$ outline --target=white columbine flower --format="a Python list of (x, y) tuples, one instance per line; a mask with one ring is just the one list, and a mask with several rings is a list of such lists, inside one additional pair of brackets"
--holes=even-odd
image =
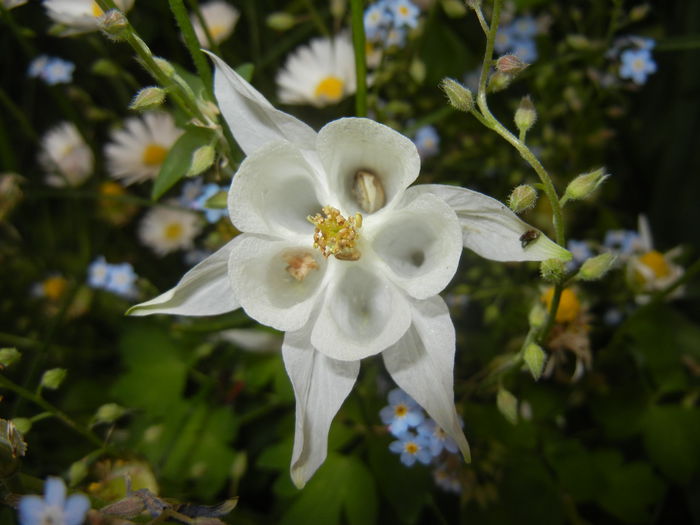
[(542, 234), (524, 247), (519, 238), (532, 228), (516, 217), (506, 206), (482, 194), (457, 187), (430, 185), (409, 187), (419, 174), (420, 158), (412, 141), (386, 126), (365, 118), (343, 118), (327, 124), (318, 133), (297, 119), (278, 110), (216, 56), (215, 92), (223, 115), (246, 156), (233, 180), (229, 193), (229, 212), (234, 225), (243, 233), (186, 273), (175, 287), (156, 298), (131, 308), (132, 315), (163, 313), (186, 315), (216, 315), (241, 307), (255, 320), (285, 332), (282, 354), (297, 399), (295, 436), (291, 467), (292, 480), (301, 488), (326, 458), (329, 425), (356, 381), (361, 359), (381, 353), (387, 369), (399, 387), (418, 402), (469, 458), (469, 448), (453, 403), (453, 376), (455, 332), (444, 300), (438, 295), (454, 276), (463, 245), (494, 260), (540, 260), (569, 254)]
[[(227, 39), (232, 33), (239, 18), (239, 11), (225, 1), (221, 0), (214, 0), (200, 5), (200, 11), (205, 23), (214, 42), (219, 43)], [(209, 41), (200, 21), (194, 13), (191, 17), (191, 21), (200, 45), (206, 48), (209, 48)]]
[(194, 239), (200, 232), (202, 228), (200, 217), (193, 211), (158, 206), (151, 209), (144, 217), (139, 225), (138, 232), (141, 242), (149, 247), (158, 254), (162, 256), (179, 249), (192, 249)]
[(49, 130), (41, 139), (41, 150), (39, 154), (39, 162), (47, 173), (46, 183), (54, 187), (78, 186), (92, 174), (94, 161), (93, 153), (80, 134), (74, 123), (64, 122)]
[[(65, 30), (61, 31), (61, 35), (65, 36), (94, 31), (99, 30), (99, 17), (105, 13), (94, 0), (44, 0), (43, 4), (47, 11), (48, 16), (56, 23), (65, 26)], [(116, 6), (124, 12), (128, 11), (134, 5), (134, 0), (115, 0)]]
[(318, 107), (322, 107), (334, 104), (355, 92), (356, 84), (354, 53), (349, 34), (343, 33), (333, 38), (314, 38), (309, 45), (300, 47), (289, 56), (283, 68), (277, 75), (278, 95), (281, 102), (289, 104), (308, 104)]
[(175, 124), (173, 117), (169, 113), (161, 112), (148, 112), (139, 117), (132, 117), (126, 120), (123, 129), (118, 129), (112, 132), (111, 141), (105, 148), (105, 153), (108, 171), (113, 178), (121, 180), (127, 185), (155, 178), (159, 172), (162, 164), (170, 148), (183, 132)]

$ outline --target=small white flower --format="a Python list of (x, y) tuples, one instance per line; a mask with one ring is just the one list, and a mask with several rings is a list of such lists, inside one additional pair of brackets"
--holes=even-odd
[(74, 123), (64, 122), (49, 130), (43, 137), (41, 141), (41, 150), (39, 156), (39, 162), (47, 173), (46, 183), (54, 187), (77, 186), (86, 180), (93, 172), (93, 166), (94, 160), (93, 153), (80, 134)]
[[(65, 36), (94, 31), (98, 30), (99, 19), (104, 13), (95, 0), (44, 0), (43, 4), (47, 11), (48, 16), (55, 22), (67, 28), (60, 34)], [(134, 0), (114, 0), (117, 7), (126, 13), (134, 4)]]
[(288, 57), (284, 67), (277, 75), (278, 95), (281, 102), (289, 104), (308, 104), (318, 107), (331, 105), (354, 93), (356, 89), (356, 79), (353, 47), (348, 33), (343, 33), (333, 38), (317, 38), (312, 40), (309, 45), (300, 47)]
[(121, 180), (127, 185), (152, 179), (156, 177), (169, 150), (183, 132), (175, 126), (174, 120), (170, 114), (162, 112), (148, 112), (139, 117), (128, 118), (124, 123), (124, 128), (113, 131), (111, 137), (112, 142), (105, 147), (105, 153), (108, 171), (113, 178)]
[(531, 228), (502, 204), (482, 194), (456, 187), (433, 185), (407, 187), (417, 178), (421, 161), (413, 142), (386, 126), (365, 118), (343, 118), (327, 124), (318, 133), (297, 119), (278, 110), (216, 56), (215, 92), (222, 114), (246, 156), (234, 178), (229, 193), (229, 213), (235, 226), (243, 233), (186, 273), (175, 288), (130, 310), (133, 315), (160, 313), (187, 315), (213, 315), (242, 307), (255, 320), (285, 332), (282, 354), (297, 399), (295, 436), (290, 473), (295, 484), (301, 488), (326, 458), (329, 425), (356, 381), (361, 359), (380, 353), (394, 382), (423, 407), (469, 458), (469, 448), (453, 403), (453, 378), (455, 331), (446, 305), (439, 295), (455, 274), (463, 245), (494, 260), (540, 260), (571, 255), (542, 234), (523, 249), (519, 238)]
[(158, 206), (153, 208), (145, 215), (140, 224), (138, 232), (140, 240), (158, 254), (162, 256), (179, 249), (188, 249), (192, 247), (194, 238), (200, 233), (202, 226), (199, 216), (191, 211)]
[[(240, 15), (238, 10), (223, 0), (214, 0), (200, 5), (200, 10), (205, 23), (214, 42), (219, 43), (227, 39), (233, 31)], [(191, 17), (191, 21), (200, 45), (206, 48), (209, 48), (209, 41), (206, 34), (198, 17), (194, 13)]]

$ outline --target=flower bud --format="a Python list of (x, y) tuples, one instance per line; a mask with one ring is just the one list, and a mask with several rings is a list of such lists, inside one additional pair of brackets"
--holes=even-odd
[(542, 261), (540, 265), (540, 271), (542, 279), (548, 282), (556, 283), (562, 280), (566, 272), (565, 263), (560, 259), (553, 258)]
[(190, 167), (187, 173), (187, 176), (192, 177), (200, 174), (209, 168), (213, 164), (215, 157), (215, 149), (210, 145), (205, 145), (198, 148), (193, 152)]
[(117, 9), (111, 9), (99, 17), (99, 26), (103, 33), (109, 38), (115, 41), (123, 40), (128, 29), (129, 25), (127, 20), (123, 13)]
[(600, 279), (611, 269), (617, 258), (617, 256), (611, 253), (604, 253), (595, 257), (587, 259), (582, 265), (575, 278), (586, 281), (591, 281)]
[(524, 62), (516, 55), (505, 55), (498, 58), (496, 62), (496, 70), (500, 72), (512, 75), (517, 75), (530, 65)]
[(173, 66), (166, 59), (159, 57), (154, 56), (153, 59), (163, 74), (170, 78), (175, 74), (175, 70)]
[(0, 368), (8, 367), (20, 360), (21, 356), (20, 352), (15, 348), (2, 348), (0, 351)]
[(538, 345), (534, 343), (530, 343), (525, 349), (523, 357), (525, 362), (535, 381), (536, 381), (540, 378), (543, 371), (546, 355), (543, 349)]
[(448, 98), (450, 104), (456, 109), (460, 111), (469, 112), (473, 108), (474, 104), (473, 96), (470, 90), (455, 80), (447, 77), (441, 81), (440, 86)]
[(11, 421), (14, 426), (21, 434), (25, 434), (29, 432), (32, 426), (31, 420), (27, 418), (15, 418)]
[(88, 469), (85, 460), (80, 460), (73, 463), (69, 468), (68, 474), (69, 486), (74, 487), (80, 483), (88, 474)]
[(547, 312), (543, 305), (538, 302), (532, 308), (529, 313), (528, 318), (529, 323), (531, 327), (536, 328), (543, 326), (547, 318)]
[(288, 13), (280, 11), (271, 13), (266, 19), (267, 26), (274, 30), (279, 31), (284, 31), (288, 30), (294, 26), (296, 22), (296, 18), (292, 15)]
[(537, 192), (531, 185), (519, 185), (514, 189), (509, 197), (508, 202), (509, 207), (516, 213), (520, 213), (534, 206), (537, 198)]
[(91, 70), (93, 74), (109, 77), (117, 77), (120, 73), (120, 69), (113, 61), (103, 58), (95, 61), (92, 66)]
[(228, 195), (227, 191), (220, 191), (211, 197), (205, 202), (205, 207), (212, 209), (224, 209), (227, 207), (227, 203)]
[(459, 18), (464, 16), (467, 14), (467, 10), (462, 2), (458, 0), (443, 0), (442, 5), (443, 9), (447, 15), (451, 18)]
[(511, 393), (503, 388), (500, 388), (498, 392), (496, 401), (497, 403), (497, 407), (504, 417), (512, 424), (517, 424), (518, 420), (518, 415), (517, 406), (518, 402), (516, 397)]
[(516, 125), (521, 133), (526, 133), (534, 124), (537, 118), (537, 113), (530, 97), (525, 95), (521, 100), (518, 108), (515, 113), (514, 120)]
[(62, 368), (56, 368), (45, 371), (41, 380), (41, 386), (47, 388), (54, 390), (58, 388), (66, 377), (67, 370)]
[(490, 93), (494, 93), (505, 89), (509, 86), (513, 79), (513, 76), (499, 71), (496, 71), (489, 79), (487, 89)]
[(126, 409), (114, 403), (108, 403), (100, 406), (95, 414), (94, 419), (94, 423), (112, 423), (118, 419), (126, 413)]
[(592, 172), (580, 175), (573, 180), (567, 187), (564, 195), (564, 199), (573, 200), (577, 200), (584, 199), (591, 195), (609, 176), (609, 174), (605, 173), (605, 168), (600, 168)]
[(129, 106), (129, 109), (140, 111), (155, 109), (162, 105), (165, 99), (165, 90), (158, 87), (147, 87), (140, 90), (135, 96)]

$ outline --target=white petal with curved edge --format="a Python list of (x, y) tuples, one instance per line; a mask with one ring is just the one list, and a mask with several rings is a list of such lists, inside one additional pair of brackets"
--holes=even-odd
[(293, 483), (301, 489), (326, 458), (328, 434), (331, 422), (355, 384), (360, 366), (359, 360), (351, 362), (334, 360), (314, 350), (310, 341), (311, 322), (306, 327), (295, 332), (288, 332), (285, 336), (282, 351), (285, 367), (292, 383), (296, 399), (296, 415), (294, 444), (290, 471)]
[[(263, 324), (282, 331), (296, 330), (305, 325), (314, 306), (318, 295), (324, 290), (324, 279), (328, 266), (318, 250), (290, 241), (282, 241), (255, 234), (240, 234), (233, 242), (229, 258), (229, 272), (230, 284), (242, 307), (250, 317)], [(300, 281), (294, 277), (292, 267), (295, 267), (306, 275)]]
[(382, 184), (386, 199), (385, 207), (391, 205), (418, 176), (420, 169), (420, 158), (413, 142), (399, 133), (386, 126), (365, 118), (341, 118), (326, 125), (318, 132), (317, 149), (326, 173), (331, 193), (338, 196), (341, 211), (351, 215), (361, 210), (352, 192), (355, 174), (361, 169), (369, 171), (378, 176)]
[(142, 316), (154, 314), (164, 314), (198, 316), (217, 315), (237, 309), (240, 305), (229, 283), (228, 270), (228, 264), (229, 254), (234, 241), (231, 241), (217, 251), (196, 265), (185, 274), (175, 287), (155, 298), (132, 307), (127, 311), (127, 315)]
[[(572, 256), (567, 250), (552, 241), (540, 231), (521, 220), (509, 209), (497, 200), (480, 193), (460, 187), (441, 185), (420, 185), (415, 187), (418, 190), (432, 193), (442, 198), (456, 212), (462, 226), (464, 247), (469, 248), (481, 256), (495, 261), (540, 261), (552, 258), (570, 260)], [(533, 230), (539, 237), (524, 246), (520, 239), (522, 235)]]
[(312, 331), (311, 340), (313, 345), (317, 350), (334, 359), (345, 361), (354, 361), (380, 352), (397, 341), (410, 326), (410, 309), (408, 301), (402, 292), (388, 280), (355, 262), (329, 260), (335, 267), (335, 274), (325, 293), (324, 302)]
[(314, 215), (320, 211), (323, 205), (318, 199), (326, 200), (325, 193), (315, 171), (306, 161), (297, 147), (288, 142), (275, 142), (264, 146), (251, 155), (245, 158), (232, 181), (228, 197), (228, 207), (231, 220), (239, 230), (250, 233), (261, 233), (281, 237), (291, 234), (307, 235), (310, 240), (313, 236), (314, 226), (306, 219), (310, 215)]
[[(389, 214), (384, 215), (376, 231), (366, 231), (375, 253), (386, 266), (388, 277), (413, 297), (423, 299), (433, 296), (445, 288), (456, 272), (462, 250), (462, 237), (460, 224), (454, 211), (441, 199), (431, 194), (417, 192), (409, 188), (402, 203)], [(371, 222), (367, 221), (368, 230)]]
[(447, 307), (442, 298), (435, 296), (426, 300), (412, 302), (412, 325), (405, 335), (395, 344), (382, 354), (387, 370), (397, 384), (426, 410), (428, 414), (458, 445), (466, 461), (470, 461), (470, 450), (459, 421), (454, 404), (453, 377), (455, 346), (455, 332)]
[(311, 150), (315, 147), (316, 132), (303, 122), (273, 107), (267, 99), (217, 56), (207, 52), (215, 63), (214, 90), (221, 112), (236, 140), (245, 153), (249, 155), (265, 144), (281, 140), (286, 140), (294, 143), (305, 149)]

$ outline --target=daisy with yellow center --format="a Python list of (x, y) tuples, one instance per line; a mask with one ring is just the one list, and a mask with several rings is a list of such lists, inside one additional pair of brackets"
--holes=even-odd
[(138, 232), (141, 242), (149, 247), (158, 254), (163, 256), (179, 249), (187, 249), (192, 248), (194, 238), (200, 233), (202, 226), (200, 218), (196, 213), (190, 211), (160, 207), (156, 207), (147, 213), (140, 223)]
[[(48, 16), (57, 24), (64, 27), (59, 33), (62, 36), (66, 36), (99, 30), (99, 19), (104, 13), (98, 4), (93, 0), (44, 0), (43, 4), (46, 9)], [(115, 0), (116, 7), (125, 12), (129, 10), (134, 5), (134, 0)]]
[(182, 132), (175, 124), (174, 120), (170, 114), (162, 112), (149, 112), (140, 117), (133, 117), (126, 120), (123, 129), (115, 130), (111, 136), (111, 142), (106, 146), (105, 151), (108, 171), (112, 177), (127, 185), (152, 179), (156, 177), (173, 143), (178, 139)]
[[(232, 33), (239, 18), (240, 14), (238, 10), (225, 1), (221, 0), (214, 0), (200, 5), (200, 12), (212, 39), (214, 43), (220, 43), (227, 39)], [(200, 20), (194, 13), (191, 17), (191, 21), (200, 45), (205, 48), (210, 48), (209, 40)]]
[(80, 185), (93, 173), (94, 161), (93, 153), (82, 137), (74, 123), (64, 122), (51, 129), (42, 137), (39, 158), (39, 162), (47, 174), (46, 183), (54, 187), (76, 186)]

